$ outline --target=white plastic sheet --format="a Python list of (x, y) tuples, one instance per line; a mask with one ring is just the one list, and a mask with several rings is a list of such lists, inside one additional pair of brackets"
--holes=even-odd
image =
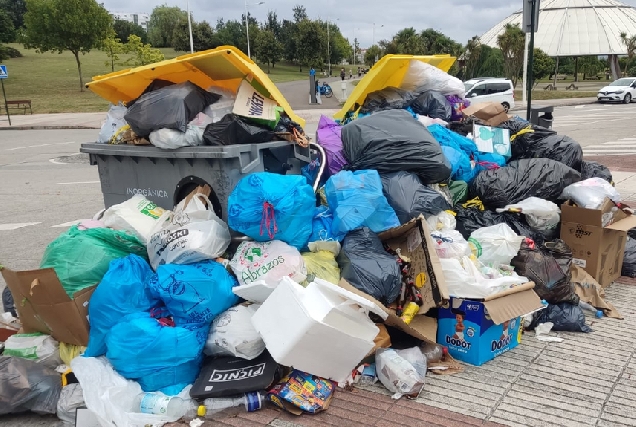
[(606, 198), (610, 199), (615, 203), (621, 202), (621, 196), (613, 186), (602, 178), (591, 178), (586, 180), (575, 183), (565, 188), (561, 196), (562, 199), (569, 199), (573, 201), (580, 207), (594, 210), (600, 208)]
[(509, 265), (511, 261), (518, 253), (524, 238), (523, 236), (519, 236), (506, 224), (502, 223), (493, 226), (481, 228), (473, 232), (469, 240), (481, 248), (481, 254), (479, 257), (479, 261), (488, 266), (497, 267), (501, 265)]
[(183, 147), (203, 145), (203, 130), (198, 126), (189, 124), (185, 133), (178, 130), (164, 128), (151, 132), (149, 136), (150, 142), (156, 147), (164, 149), (175, 149)]
[(560, 222), (560, 209), (555, 203), (535, 197), (530, 197), (518, 203), (509, 205), (503, 208), (497, 209), (497, 212), (514, 211), (520, 212), (526, 216), (527, 221), (530, 226), (538, 230), (547, 231), (555, 229)]

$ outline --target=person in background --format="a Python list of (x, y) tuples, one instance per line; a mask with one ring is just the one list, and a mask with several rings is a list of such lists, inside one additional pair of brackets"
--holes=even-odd
[(341, 68), (340, 76), (342, 81), (344, 81), (346, 76), (345, 69), (343, 68)]
[(310, 77), (311, 76), (315, 76), (315, 70), (312, 66), (309, 72)]
[(349, 72), (349, 79), (352, 79), (353, 75), (352, 69), (350, 69)]

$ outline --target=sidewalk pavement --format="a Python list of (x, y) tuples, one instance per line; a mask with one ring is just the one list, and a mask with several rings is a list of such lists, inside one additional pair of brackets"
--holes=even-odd
[[(597, 102), (597, 98), (569, 98), (546, 100), (533, 100), (532, 105), (536, 107), (541, 106), (551, 106), (556, 107), (573, 106), (580, 105), (593, 104)], [(515, 104), (515, 107), (510, 110), (512, 111), (525, 111), (528, 104), (520, 101)]]

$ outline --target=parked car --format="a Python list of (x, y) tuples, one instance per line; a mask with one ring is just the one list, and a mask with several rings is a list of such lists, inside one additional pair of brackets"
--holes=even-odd
[(624, 78), (621, 78), (615, 81), (599, 90), (597, 97), (599, 103), (615, 101), (623, 102), (627, 104), (631, 103), (636, 96), (636, 77), (628, 77)]
[(514, 86), (511, 80), (503, 78), (478, 78), (465, 81), (466, 97), (474, 104), (484, 102), (494, 102), (501, 103), (506, 112), (515, 106), (514, 95)]

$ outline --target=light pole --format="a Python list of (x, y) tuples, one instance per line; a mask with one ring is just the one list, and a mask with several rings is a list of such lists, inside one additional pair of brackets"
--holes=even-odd
[[(249, 35), (249, 28), (248, 9), (248, 5), (247, 0), (245, 0), (245, 18), (246, 30), (247, 40), (248, 56), (251, 60), (250, 42)], [(255, 6), (264, 4), (264, 1), (259, 2), (254, 4), (250, 4), (250, 6)]]
[(192, 27), (190, 11), (189, 6), (189, 0), (186, 0), (186, 4), (188, 17), (189, 37), (190, 45), (190, 50), (191, 54), (194, 52), (193, 47), (193, 38)]
[(357, 54), (356, 49), (356, 40), (355, 33), (356, 29), (360, 29), (358, 28), (354, 28), (353, 31), (354, 40), (353, 41), (353, 65), (355, 68), (356, 62), (356, 58)]
[[(327, 19), (327, 47), (328, 67), (328, 75), (330, 78), (331, 74), (331, 66), (330, 45), (330, 22), (328, 18)], [(336, 21), (340, 20), (336, 17)]]
[[(373, 23), (373, 31), (372, 46), (375, 45), (375, 29), (376, 25), (377, 24)], [(381, 26), (380, 24), (380, 28), (384, 27), (383, 23)]]

